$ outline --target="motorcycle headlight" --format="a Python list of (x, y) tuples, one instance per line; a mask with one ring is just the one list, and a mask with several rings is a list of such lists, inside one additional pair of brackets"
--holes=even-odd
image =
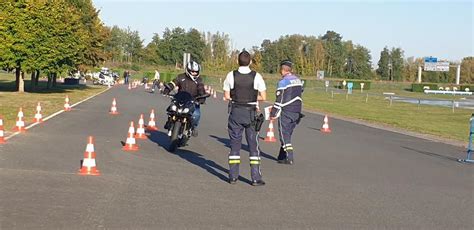
[(181, 108), (176, 111), (179, 113), (181, 113), (183, 110)]
[(176, 111), (177, 108), (176, 105), (172, 105), (171, 108), (172, 111)]
[(189, 108), (185, 108), (183, 111), (183, 113), (188, 113), (189, 112)]

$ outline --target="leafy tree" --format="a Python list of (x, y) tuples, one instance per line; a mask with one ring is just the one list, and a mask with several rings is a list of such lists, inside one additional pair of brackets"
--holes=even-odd
[(126, 36), (123, 45), (124, 51), (126, 55), (127, 59), (128, 62), (139, 61), (140, 61), (142, 51), (143, 47), (143, 41), (140, 37), (138, 31), (133, 31), (129, 29), (131, 28), (127, 28), (126, 32)]
[(109, 32), (109, 37), (106, 41), (104, 45), (105, 50), (108, 54), (108, 58), (114, 62), (119, 61), (123, 62), (124, 61), (125, 53), (124, 46), (126, 38), (127, 35), (125, 31), (118, 27), (119, 26), (114, 25), (112, 28), (108, 28)]
[(468, 83), (474, 83), (474, 57), (470, 56), (470, 57), (464, 57), (461, 63), (461, 82)]
[(252, 56), (252, 61), (251, 68), (255, 70), (256, 71), (261, 72), (262, 70), (262, 54), (259, 47), (255, 46), (254, 46), (250, 52), (251, 52)]
[(392, 48), (391, 55), (390, 53), (391, 58), (392, 70), (392, 76), (391, 80), (396, 81), (402, 81), (403, 79), (403, 71), (404, 65), (403, 54), (403, 50), (400, 48)]
[(106, 59), (106, 53), (104, 47), (104, 45), (107, 40), (109, 36), (108, 31), (102, 23), (99, 17), (99, 11), (95, 9), (93, 5), (92, 0), (66, 0), (67, 5), (72, 6), (74, 10), (70, 12), (71, 16), (73, 14), (79, 15), (81, 24), (84, 30), (82, 32), (84, 36), (82, 42), (84, 46), (79, 54), (80, 62), (82, 64), (90, 66), (95, 66)]
[(154, 64), (158, 64), (159, 62), (158, 47), (160, 40), (160, 39), (159, 35), (155, 33), (153, 37), (152, 36), (152, 41), (148, 44), (147, 45), (144, 50), (144, 57), (146, 62)]
[(326, 58), (327, 70), (330, 76), (341, 76), (343, 72), (344, 66), (346, 59), (345, 49), (342, 43), (342, 36), (334, 31), (328, 31), (320, 38), (324, 41), (324, 45), (326, 52)]
[(389, 66), (391, 59), (391, 57), (389, 49), (387, 47), (383, 47), (385, 48), (381, 51), (379, 62), (378, 60), (378, 68), (376, 71), (376, 72), (380, 77), (383, 80), (390, 80), (390, 73)]
[(3, 20), (0, 20), (0, 40), (0, 63), (4, 68), (15, 69), (16, 77), (16, 89), (21, 92), (24, 92), (23, 83), (23, 78), (21, 75), (25, 62), (34, 54), (30, 48), (33, 44), (33, 38), (34, 36), (28, 28), (34, 23), (32, 18), (27, 13), (28, 4), (23, 1), (11, 1), (4, 1), (0, 7), (0, 16)]
[(348, 73), (349, 78), (362, 79), (370, 79), (372, 75), (371, 64), (371, 60), (370, 51), (366, 48), (362, 46), (358, 45), (356, 45), (350, 52), (346, 68)]

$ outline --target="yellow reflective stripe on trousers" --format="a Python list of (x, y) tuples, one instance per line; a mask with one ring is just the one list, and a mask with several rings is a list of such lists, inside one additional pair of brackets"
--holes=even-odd
[(240, 160), (229, 160), (229, 164), (240, 164), (241, 163)]
[(253, 160), (251, 161), (250, 162), (251, 165), (256, 165), (260, 164), (260, 161), (256, 160)]

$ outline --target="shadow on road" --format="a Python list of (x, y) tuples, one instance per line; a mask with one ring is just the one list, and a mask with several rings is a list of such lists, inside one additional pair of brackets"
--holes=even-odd
[(446, 160), (454, 161), (457, 162), (458, 160), (457, 158), (448, 156), (442, 155), (435, 153), (425, 151), (421, 150), (414, 149), (409, 147), (402, 146), (402, 148), (416, 152), (421, 154), (438, 158)]
[(159, 131), (151, 131), (147, 130), (146, 133), (150, 134), (146, 136), (148, 137), (148, 139), (155, 143), (159, 146), (163, 148), (164, 150), (168, 151), (169, 139), (168, 135), (166, 133)]
[[(173, 154), (178, 156), (183, 159), (205, 170), (211, 174), (215, 176), (221, 180), (227, 182), (228, 180), (228, 176), (229, 170), (211, 160), (204, 158), (204, 156), (191, 150), (181, 149), (178, 148)], [(166, 133), (158, 131), (146, 131), (150, 134), (148, 137), (150, 140), (158, 144), (158, 145), (166, 150), (169, 144), (169, 138)], [(251, 181), (243, 177), (239, 177), (238, 179), (251, 185)]]
[[(211, 137), (217, 140), (222, 143), (227, 147), (230, 148), (230, 139), (226, 138), (218, 137), (214, 135), (208, 135)], [(273, 157), (273, 156), (263, 152), (260, 149), (260, 154), (261, 156), (270, 160), (277, 161), (277, 158)], [(247, 151), (248, 153), (249, 149), (248, 145), (244, 144), (242, 144), (242, 150)]]
[(316, 130), (317, 131), (321, 131), (321, 128), (307, 127), (309, 129)]

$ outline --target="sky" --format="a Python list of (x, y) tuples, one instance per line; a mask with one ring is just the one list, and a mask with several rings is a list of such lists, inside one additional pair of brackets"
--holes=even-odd
[(95, 6), (100, 12), (100, 17), (106, 26), (116, 25), (120, 27), (138, 31), (146, 46), (155, 32), (162, 35), (165, 28), (181, 27), (186, 29), (195, 28), (200, 31), (223, 32), (230, 36), (233, 49), (249, 49), (253, 46), (260, 46), (264, 39), (277, 40), (280, 36), (294, 34), (320, 36), (331, 30), (341, 34), (344, 40), (350, 40), (355, 44), (363, 45), (371, 51), (373, 65), (378, 62), (381, 50), (386, 46), (403, 48), (405, 57), (423, 57), (432, 56), (442, 60), (459, 61), (464, 57), (474, 56), (474, 0), (458, 0), (432, 1), (423, 0), (411, 1), (403, 0), (377, 1), (373, 0), (357, 1), (323, 1), (257, 0), (253, 1), (243, 0), (199, 0), (193, 1), (173, 0), (93, 0)]

